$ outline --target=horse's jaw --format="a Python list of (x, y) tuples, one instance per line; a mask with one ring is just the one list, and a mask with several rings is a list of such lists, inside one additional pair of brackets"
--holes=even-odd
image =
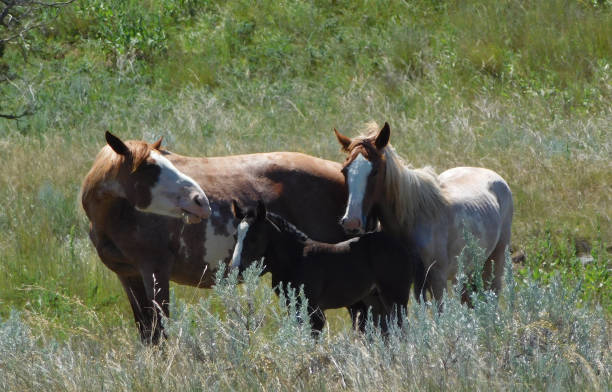
[(200, 223), (203, 219), (203, 218), (185, 210), (182, 210), (181, 217), (181, 218), (185, 224), (195, 224)]

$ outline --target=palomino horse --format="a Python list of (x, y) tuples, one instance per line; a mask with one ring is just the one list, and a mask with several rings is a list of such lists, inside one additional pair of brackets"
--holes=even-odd
[(457, 270), (457, 258), (466, 245), (466, 231), (471, 233), (486, 255), (483, 276), (485, 282), (490, 282), (493, 269), (492, 287), (496, 292), (500, 291), (504, 269), (505, 253), (510, 241), (513, 210), (512, 194), (506, 182), (496, 173), (485, 168), (461, 167), (450, 169), (437, 176), (431, 168), (415, 169), (405, 164), (389, 143), (390, 129), (387, 123), (379, 131), (377, 124), (371, 123), (364, 134), (353, 139), (348, 138), (334, 129), (336, 136), (347, 156), (342, 169), (349, 187), (348, 206), (340, 223), (349, 234), (364, 233), (364, 216), (374, 211), (381, 224), (382, 230), (410, 240), (417, 248), (428, 272), (427, 278), (435, 299), (440, 300), (447, 285), (447, 280), (455, 278)]
[[(229, 263), (234, 247), (237, 221), (231, 211), (231, 200), (236, 199), (243, 205), (254, 204), (256, 200), (263, 200), (271, 210), (289, 218), (313, 238), (334, 243), (347, 238), (338, 221), (343, 212), (347, 195), (340, 164), (298, 153), (280, 152), (209, 158), (196, 158), (180, 156), (160, 149), (160, 142), (150, 145), (141, 141), (123, 142), (107, 133), (108, 145), (102, 149), (84, 180), (82, 188), (82, 203), (90, 222), (90, 237), (105, 265), (117, 274), (127, 294), (143, 341), (157, 343), (163, 329), (158, 320), (162, 313), (168, 316), (169, 281), (200, 287), (210, 287), (220, 263)], [(196, 189), (195, 181), (205, 190), (210, 202), (210, 206), (199, 186), (197, 199), (189, 187), (182, 189), (194, 202), (188, 205), (184, 199), (172, 194), (172, 188), (184, 186), (178, 179), (188, 178), (175, 173), (176, 181), (165, 181), (159, 174), (161, 167), (161, 173), (174, 167), (192, 178), (192, 188)], [(164, 204), (175, 199), (177, 206)], [(201, 218), (206, 220), (197, 224), (184, 224), (197, 222)], [(157, 212), (162, 215), (145, 213), (141, 211)], [(183, 213), (184, 220), (178, 219)]]
[(333, 244), (314, 241), (282, 217), (266, 210), (264, 203), (260, 201), (256, 209), (243, 210), (234, 202), (234, 212), (241, 221), (238, 227), (238, 239), (233, 253), (232, 267), (243, 270), (256, 260), (266, 257), (264, 272), (271, 272), (273, 288), (279, 293), (281, 282), (296, 289), (303, 285), (304, 294), (308, 301), (308, 310), (313, 333), (318, 336), (325, 324), (324, 310), (350, 306), (369, 296), (373, 288), (377, 289), (384, 309), (382, 325), (385, 330), (388, 317), (395, 316), (401, 325), (402, 315), (409, 298), (410, 287), (414, 281), (415, 297), (419, 295), (425, 280), (423, 263), (413, 249), (401, 243), (385, 232), (372, 232), (360, 237)]

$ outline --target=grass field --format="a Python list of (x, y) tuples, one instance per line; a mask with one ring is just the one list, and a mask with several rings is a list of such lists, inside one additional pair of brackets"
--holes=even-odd
[[(363, 390), (512, 389), (612, 389), (611, 329), (612, 301), (612, 5), (609, 1), (346, 1), (226, 2), (183, 0), (153, 1), (88, 0), (44, 12), (45, 26), (28, 36), (30, 53), (26, 63), (17, 45), (7, 45), (0, 62), (24, 77), (0, 85), (0, 113), (34, 103), (37, 112), (16, 121), (0, 119), (0, 323), (0, 390), (345, 389)], [(306, 330), (288, 319), (265, 282), (235, 287), (230, 280), (209, 291), (175, 286), (169, 341), (163, 350), (141, 347), (128, 304), (117, 278), (101, 264), (87, 236), (87, 222), (76, 201), (80, 183), (101, 146), (107, 128), (123, 138), (153, 140), (162, 135), (168, 148), (180, 154), (208, 156), (279, 150), (300, 151), (340, 162), (342, 158), (332, 127), (351, 135), (369, 120), (391, 123), (391, 144), (414, 166), (432, 165), (439, 171), (458, 165), (484, 166), (499, 172), (509, 183), (515, 199), (512, 251), (525, 253), (524, 261), (513, 265), (500, 300), (483, 295), (472, 310), (460, 306), (451, 295), (442, 315), (416, 304), (409, 310), (410, 325), (391, 334), (387, 345), (373, 330), (363, 338), (350, 331), (345, 311), (331, 312), (330, 330), (319, 343), (312, 342)], [(248, 324), (240, 308), (257, 308)]]

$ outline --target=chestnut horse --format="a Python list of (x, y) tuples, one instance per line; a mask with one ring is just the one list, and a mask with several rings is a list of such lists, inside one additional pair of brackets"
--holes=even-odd
[[(501, 287), (505, 261), (505, 252), (510, 242), (513, 207), (512, 193), (504, 179), (490, 169), (471, 167), (456, 167), (437, 175), (431, 168), (415, 169), (405, 163), (389, 143), (390, 129), (387, 123), (381, 129), (372, 122), (365, 133), (353, 139), (348, 138), (334, 129), (336, 136), (347, 156), (342, 169), (348, 185), (348, 204), (340, 225), (350, 234), (364, 233), (364, 217), (373, 212), (379, 220), (383, 231), (405, 238), (415, 245), (428, 272), (427, 279), (435, 300), (441, 300), (448, 280), (455, 277), (457, 270), (457, 258), (466, 245), (465, 231), (471, 233), (488, 258), (484, 260), (483, 281), (490, 282), (493, 269), (492, 288), (498, 293)], [(464, 300), (469, 298), (466, 292)]]
[[(117, 274), (126, 292), (143, 341), (157, 343), (163, 331), (159, 322), (161, 314), (168, 315), (169, 281), (200, 287), (211, 287), (220, 263), (229, 263), (234, 247), (238, 221), (231, 212), (231, 201), (235, 199), (246, 207), (261, 199), (275, 212), (289, 218), (312, 238), (329, 242), (337, 242), (347, 238), (338, 221), (343, 212), (347, 195), (340, 164), (298, 153), (280, 152), (208, 158), (187, 157), (161, 150), (159, 141), (152, 145), (139, 141), (124, 142), (107, 133), (108, 145), (102, 149), (84, 180), (82, 188), (82, 203), (90, 222), (90, 237), (105, 265)], [(156, 182), (159, 170), (154, 164), (155, 159), (163, 161), (164, 167), (174, 167), (189, 176), (206, 191), (207, 201), (201, 193), (191, 206), (183, 204), (183, 199), (174, 197), (178, 204), (173, 210), (157, 200), (149, 189), (157, 190), (160, 195), (172, 200), (171, 189), (176, 186), (182, 186), (180, 182)], [(356, 304), (358, 310), (364, 309), (364, 304)], [(178, 219), (183, 213), (184, 219)]]

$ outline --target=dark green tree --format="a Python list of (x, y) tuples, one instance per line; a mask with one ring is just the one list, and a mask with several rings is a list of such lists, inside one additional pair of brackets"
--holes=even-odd
[[(55, 2), (32, 0), (0, 0), (0, 118), (11, 119), (17, 119), (32, 114), (36, 109), (35, 91), (30, 79), (23, 73), (23, 64), (13, 64), (5, 60), (5, 54), (12, 47), (20, 53), (23, 63), (27, 63), (31, 48), (32, 32), (45, 25), (44, 12), (49, 9), (63, 7), (73, 2), (74, 0)], [(16, 89), (24, 99), (25, 103), (17, 102), (8, 102), (6, 89)]]

